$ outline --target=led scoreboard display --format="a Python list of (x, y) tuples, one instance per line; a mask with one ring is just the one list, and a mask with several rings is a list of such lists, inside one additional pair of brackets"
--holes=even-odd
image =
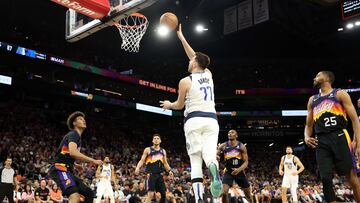
[(10, 52), (20, 55), (26, 56), (31, 58), (35, 58), (39, 59), (46, 60), (46, 54), (44, 53), (38, 52), (34, 50), (25, 48), (20, 46), (10, 44), (2, 42), (0, 42), (0, 49)]
[(341, 6), (342, 18), (345, 20), (349, 19), (353, 17), (358, 16), (360, 15), (360, 0), (342, 0)]

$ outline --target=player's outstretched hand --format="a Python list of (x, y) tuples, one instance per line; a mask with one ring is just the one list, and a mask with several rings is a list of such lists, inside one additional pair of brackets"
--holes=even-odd
[(318, 140), (316, 138), (312, 137), (306, 137), (305, 139), (305, 143), (309, 146), (313, 148), (317, 148), (316, 147), (318, 144)]
[(102, 165), (103, 163), (103, 161), (101, 160), (95, 160), (92, 162), (96, 165)]
[(285, 175), (284, 174), (284, 173), (281, 169), (279, 172), (280, 177), (281, 176)]
[(165, 101), (160, 101), (160, 107), (162, 107), (164, 109), (171, 109), (171, 102), (168, 100), (163, 100)]
[(182, 31), (182, 26), (183, 25), (179, 24), (177, 34), (178, 38), (181, 40), (185, 39), (183, 34)]

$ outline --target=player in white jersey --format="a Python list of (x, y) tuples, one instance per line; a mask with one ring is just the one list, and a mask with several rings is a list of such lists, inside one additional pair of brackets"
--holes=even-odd
[(284, 155), (281, 159), (281, 161), (279, 167), (279, 173), (282, 177), (283, 175), (282, 190), (282, 201), (283, 203), (287, 203), (287, 191), (290, 187), (290, 191), (292, 196), (293, 202), (298, 202), (297, 194), (297, 190), (299, 178), (298, 174), (300, 174), (304, 169), (304, 167), (302, 163), (299, 159), (299, 158), (292, 154), (293, 152), (292, 147), (288, 146), (286, 148), (286, 155)]
[(97, 187), (97, 194), (96, 203), (100, 203), (101, 201), (102, 196), (104, 196), (104, 199), (109, 198), (111, 203), (115, 203), (114, 194), (111, 183), (112, 180), (115, 184), (115, 174), (113, 165), (110, 164), (110, 160), (109, 157), (105, 157), (103, 165), (99, 166), (96, 172), (96, 176), (99, 180)]
[(164, 101), (160, 101), (161, 105), (165, 109), (169, 109), (182, 110), (185, 105), (184, 117), (184, 127), (187, 151), (190, 158), (191, 166), (191, 176), (196, 202), (202, 201), (204, 192), (203, 183), (203, 177), (202, 166), (203, 160), (209, 169), (212, 176), (211, 191), (213, 197), (220, 197), (222, 190), (222, 184), (219, 176), (218, 165), (216, 158), (219, 127), (216, 114), (215, 105), (214, 85), (213, 83), (212, 74), (208, 68), (210, 63), (210, 59), (207, 55), (200, 52), (195, 52), (188, 43), (183, 35), (180, 23), (177, 34), (189, 59), (188, 71), (192, 74), (180, 80), (178, 92), (178, 98), (176, 102)]

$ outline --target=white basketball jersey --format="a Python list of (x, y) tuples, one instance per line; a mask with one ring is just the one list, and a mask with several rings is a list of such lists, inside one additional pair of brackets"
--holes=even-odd
[(102, 166), (101, 176), (104, 177), (106, 177), (106, 179), (105, 178), (101, 178), (101, 180), (107, 180), (110, 181), (111, 179), (111, 175), (112, 173), (111, 168), (111, 164), (105, 165), (104, 163)]
[(184, 114), (185, 118), (189, 113), (196, 111), (216, 113), (215, 107), (215, 103), (214, 86), (212, 77), (210, 73), (208, 72), (202, 72), (200, 73), (192, 73), (190, 76), (192, 83), (191, 87), (187, 93), (185, 99), (185, 109)]
[(297, 164), (296, 166), (294, 162), (294, 158), (295, 156), (293, 155), (289, 157), (291, 158), (287, 158), (287, 155), (285, 155), (284, 162), (284, 174), (287, 175), (292, 175), (290, 174), (297, 171)]

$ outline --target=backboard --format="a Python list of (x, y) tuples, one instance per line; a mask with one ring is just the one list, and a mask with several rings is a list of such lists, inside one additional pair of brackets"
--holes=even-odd
[(82, 14), (76, 12), (75, 10), (69, 9), (66, 14), (66, 32), (65, 37), (68, 42), (74, 42), (84, 38), (106, 27), (111, 26), (115, 23), (117, 23), (123, 18), (141, 10), (152, 5), (159, 0), (109, 0), (111, 8), (109, 14), (101, 20), (93, 19), (89, 17)]

